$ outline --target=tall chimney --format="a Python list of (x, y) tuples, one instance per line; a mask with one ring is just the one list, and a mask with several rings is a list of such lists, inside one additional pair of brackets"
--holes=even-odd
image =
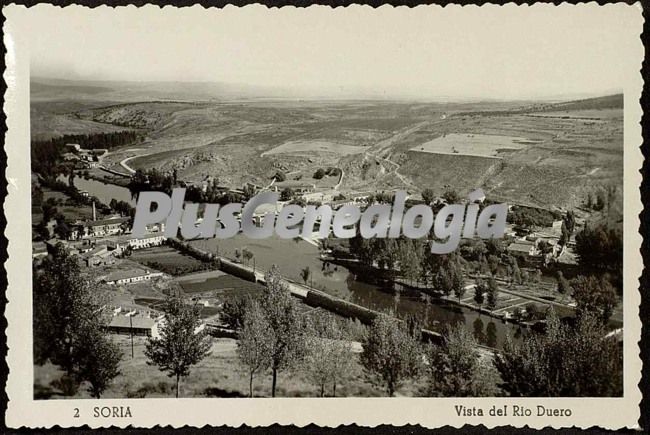
[(93, 221), (96, 221), (96, 214), (95, 201), (92, 201), (92, 213)]

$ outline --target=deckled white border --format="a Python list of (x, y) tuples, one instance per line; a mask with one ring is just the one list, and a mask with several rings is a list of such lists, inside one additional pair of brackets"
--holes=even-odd
[[(623, 398), (523, 399), (363, 398), (319, 399), (315, 398), (238, 399), (216, 398), (179, 399), (33, 400), (31, 269), (31, 254), (29, 144), (29, 56), (22, 32), (39, 31), (29, 27), (29, 13), (25, 7), (12, 5), (2, 9), (6, 18), (4, 39), (7, 50), (4, 78), (8, 86), (4, 107), (8, 129), (6, 136), (8, 195), (3, 209), (6, 217), (9, 258), (6, 264), (8, 282), (7, 297), (9, 301), (6, 309), (9, 376), (6, 389), (9, 399), (6, 422), (9, 427), (69, 427), (87, 424), (92, 427), (119, 426), (151, 427), (157, 425), (185, 426), (222, 425), (237, 426), (244, 424), (251, 426), (282, 424), (334, 426), (355, 423), (362, 426), (418, 424), (427, 427), (453, 426), (458, 427), (468, 424), (483, 424), (489, 427), (505, 425), (555, 428), (575, 426), (583, 428), (598, 426), (609, 429), (638, 427), (640, 392), (638, 388), (641, 366), (638, 343), (641, 325), (638, 312), (640, 301), (639, 280), (642, 270), (642, 261), (639, 251), (642, 239), (639, 233), (640, 193), (642, 155), (639, 148), (642, 141), (640, 123), (642, 111), (639, 103), (642, 87), (640, 71), (644, 50), (639, 37), (643, 21), (640, 5), (629, 6), (622, 4), (601, 6), (591, 3), (587, 5), (537, 5), (532, 7), (588, 7), (633, 8), (638, 12), (631, 22), (631, 44), (638, 56), (625, 66), (630, 71), (625, 93), (624, 256), (624, 312), (625, 394)], [(574, 412), (572, 418), (502, 418), (485, 416), (481, 418), (456, 417), (455, 404), (484, 407), (517, 404), (527, 406), (570, 407)], [(130, 406), (134, 418), (114, 419), (92, 419), (92, 407), (97, 406)], [(158, 6), (149, 5), (142, 8), (128, 7), (134, 12), (159, 13)], [(329, 7), (310, 7), (313, 14), (332, 13)], [(82, 418), (73, 418), (73, 408), (80, 408)], [(252, 5), (261, 13), (267, 13), (266, 6)], [(165, 13), (176, 14), (178, 8), (166, 7)], [(511, 4), (505, 6), (486, 5), (481, 7), (517, 7)], [(333, 13), (345, 13), (346, 9), (338, 8)], [(391, 6), (379, 7), (385, 14)], [(369, 8), (365, 6), (353, 6), (348, 9)]]

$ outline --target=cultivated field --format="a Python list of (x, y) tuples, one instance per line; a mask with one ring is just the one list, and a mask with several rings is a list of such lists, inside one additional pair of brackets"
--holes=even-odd
[(435, 154), (455, 154), (469, 156), (496, 158), (502, 153), (508, 151), (524, 149), (527, 145), (537, 143), (526, 138), (506, 136), (477, 134), (460, 134), (452, 133), (432, 140), (421, 145), (412, 148), (411, 151), (416, 151)]
[(358, 154), (363, 152), (364, 147), (355, 146), (325, 141), (290, 141), (272, 149), (272, 150), (262, 153), (262, 156), (277, 154), (307, 154), (332, 153), (338, 155)]

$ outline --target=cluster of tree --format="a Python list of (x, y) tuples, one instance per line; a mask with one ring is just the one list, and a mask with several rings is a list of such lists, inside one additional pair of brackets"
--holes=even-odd
[(141, 139), (141, 134), (137, 132), (129, 130), (116, 132), (75, 135), (65, 135), (42, 141), (32, 141), (30, 149), (31, 157), (32, 171), (40, 174), (44, 176), (56, 174), (61, 172), (60, 164), (64, 153), (71, 150), (66, 150), (65, 145), (69, 143), (79, 144), (83, 149), (109, 149), (134, 143)]
[(133, 218), (135, 214), (135, 208), (131, 206), (128, 202), (119, 200), (114, 198), (110, 200), (109, 206), (114, 212), (118, 213), (122, 216), (128, 216)]
[(201, 324), (200, 315), (200, 306), (186, 304), (181, 298), (171, 296), (166, 299), (163, 307), (164, 319), (159, 329), (159, 337), (155, 338), (151, 337), (147, 340), (144, 353), (147, 358), (147, 364), (156, 366), (170, 377), (175, 378), (176, 391), (176, 397), (180, 397), (180, 379), (190, 374), (191, 367), (197, 364), (209, 354), (211, 343), (210, 339), (205, 330), (200, 328)]
[(573, 297), (576, 303), (576, 314), (579, 318), (586, 313), (590, 313), (594, 316), (601, 320), (603, 324), (607, 324), (612, 315), (614, 309), (618, 303), (616, 292), (606, 275), (600, 277), (590, 276), (579, 276), (569, 282), (570, 288), (573, 292)]
[[(185, 196), (186, 201), (201, 203), (217, 203), (223, 205), (230, 203), (242, 201), (248, 195), (252, 196), (254, 193), (254, 187), (248, 185), (244, 187), (244, 194), (238, 193), (223, 189), (219, 184), (219, 180), (215, 178), (203, 188), (195, 185), (189, 185), (178, 179), (177, 170), (175, 169), (170, 172), (163, 172), (155, 168), (145, 170), (139, 169), (132, 176), (127, 186), (133, 197), (137, 197), (140, 192), (145, 191), (161, 191), (170, 195), (174, 187), (183, 187), (186, 189)], [(201, 208), (198, 214), (202, 214)]]
[(384, 389), (389, 397), (408, 380), (424, 381), (425, 387), (423, 393), (428, 396), (445, 396), (449, 397), (472, 396), (485, 396), (495, 393), (486, 377), (487, 366), (480, 361), (475, 338), (460, 323), (446, 330), (441, 344), (423, 343), (418, 322), (411, 319), (400, 321), (387, 315), (381, 314), (372, 322), (362, 343), (363, 350), (360, 356), (360, 361), (369, 379)]
[(526, 227), (538, 226), (541, 227), (548, 227), (552, 226), (553, 222), (561, 218), (562, 216), (560, 212), (541, 209), (532, 207), (520, 206), (513, 206), (508, 215), (508, 222)]
[(88, 390), (93, 397), (99, 398), (119, 373), (119, 365), (122, 355), (118, 347), (107, 337), (105, 327), (111, 314), (104, 311), (104, 302), (94, 290), (90, 282), (80, 275), (80, 269), (77, 259), (68, 255), (62, 244), (58, 244), (53, 251), (33, 272), (33, 285), (34, 359), (37, 364), (42, 364), (48, 361), (59, 366), (65, 371), (66, 384), (70, 389), (64, 393), (73, 395), (83, 381), (89, 384)]
[(333, 167), (328, 167), (327, 169), (321, 168), (317, 169), (313, 175), (313, 178), (319, 180), (326, 176), (338, 176), (341, 174), (341, 170), (339, 168)]
[(516, 345), (508, 338), (502, 352), (498, 353), (495, 359), (495, 365), (503, 381), (501, 388), (511, 396), (522, 397), (575, 397), (620, 396), (622, 392), (622, 349), (613, 337), (606, 337), (607, 332), (602, 323), (593, 313), (587, 312), (578, 317), (576, 325), (563, 324), (552, 309), (547, 318), (547, 326), (545, 334), (530, 334), (521, 345)]
[(590, 209), (596, 211), (600, 211), (605, 210), (609, 211), (616, 198), (618, 194), (618, 189), (616, 185), (608, 185), (601, 189), (597, 189), (595, 193), (590, 191), (587, 195), (585, 206)]
[(496, 308), (498, 301), (499, 288), (496, 281), (493, 277), (489, 277), (487, 280), (477, 279), (474, 288), (474, 302), (481, 308), (484, 302), (488, 310), (492, 311)]
[(623, 247), (622, 230), (611, 228), (604, 224), (600, 224), (593, 226), (587, 226), (576, 235), (576, 252), (580, 265), (599, 270), (603, 270), (615, 272), (621, 270), (623, 258)]
[(404, 280), (412, 282), (416, 281), (421, 284), (437, 290), (447, 296), (453, 293), (460, 300), (465, 292), (461, 257), (456, 252), (446, 255), (432, 254), (421, 241), (404, 237), (396, 238), (377, 238), (365, 239), (358, 234), (350, 240), (350, 253), (355, 257), (367, 268), (378, 268), (382, 273), (384, 277), (392, 281), (401, 276)]
[(244, 262), (247, 266), (250, 262), (254, 257), (254, 256), (253, 252), (245, 248), (241, 249), (243, 250), (236, 249), (235, 252), (235, 256), (238, 261), (241, 261), (242, 258)]

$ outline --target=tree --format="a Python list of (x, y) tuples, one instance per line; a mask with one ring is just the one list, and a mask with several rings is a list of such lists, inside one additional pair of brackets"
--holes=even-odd
[(272, 178), (275, 179), (276, 182), (281, 182), (286, 181), (286, 176), (284, 173), (284, 172), (278, 170), (273, 176)]
[(455, 286), (454, 289), (454, 293), (457, 298), (459, 303), (461, 302), (461, 298), (463, 297), (466, 291), (466, 289), (462, 283), (460, 284), (462, 285)]
[(200, 317), (200, 307), (187, 305), (179, 298), (175, 297), (168, 297), (163, 307), (164, 319), (159, 329), (160, 338), (148, 338), (144, 354), (148, 358), (147, 365), (157, 365), (160, 371), (167, 372), (168, 377), (176, 377), (176, 397), (179, 398), (180, 378), (189, 375), (191, 367), (199, 362), (207, 356), (211, 345), (209, 337), (205, 330), (197, 331), (201, 324)]
[(306, 286), (311, 275), (311, 271), (308, 265), (305, 268), (301, 269), (300, 275)]
[(369, 377), (384, 387), (388, 395), (392, 397), (396, 389), (400, 387), (404, 380), (418, 374), (420, 367), (421, 349), (417, 338), (409, 333), (406, 324), (384, 314), (379, 314), (373, 321), (363, 342), (363, 350), (360, 357), (361, 362)]
[(265, 316), (264, 312), (257, 301), (250, 300), (246, 307), (243, 319), (243, 325), (239, 338), (237, 351), (240, 361), (246, 366), (249, 379), (249, 397), (253, 398), (253, 382), (255, 374), (263, 371), (269, 367), (271, 350), (270, 346), (272, 339), (270, 332), (270, 326)]
[(441, 291), (446, 295), (450, 295), (452, 292), (460, 298), (464, 293), (463, 285), (464, 285), (462, 269), (455, 256), (448, 256), (440, 267), (436, 276), (436, 282)]
[(563, 275), (562, 271), (558, 271), (556, 276), (557, 282), (557, 292), (564, 296), (568, 294), (571, 290), (571, 288), (569, 282)]
[(436, 197), (435, 193), (432, 188), (427, 188), (422, 191), (422, 197), (426, 205), (430, 205), (434, 200)]
[(417, 279), (421, 274), (420, 266), (421, 264), (421, 246), (417, 240), (409, 239), (399, 239), (398, 244), (398, 250), (397, 255), (401, 274), (403, 278), (412, 282)]
[(103, 302), (92, 289), (90, 282), (81, 276), (78, 259), (68, 254), (63, 244), (59, 243), (54, 247), (52, 255), (44, 259), (39, 269), (33, 271), (34, 335), (34, 347), (35, 359), (40, 365), (48, 360), (62, 368), (71, 378), (80, 367), (78, 347), (86, 345), (83, 340), (90, 336), (89, 329), (106, 323), (101, 310)]
[(571, 281), (570, 285), (573, 290), (573, 294), (576, 304), (576, 315), (579, 317), (588, 312), (595, 314), (605, 324), (607, 323), (612, 314), (614, 309), (618, 302), (614, 288), (604, 276), (600, 278), (592, 276), (579, 276)]
[(99, 399), (104, 392), (115, 378), (120, 374), (119, 364), (123, 355), (119, 347), (108, 339), (104, 334), (100, 327), (85, 330), (85, 337), (81, 341), (82, 345), (77, 349), (80, 361), (78, 375), (79, 380), (84, 380), (88, 381), (90, 385), (88, 390), (93, 398)]
[(294, 190), (288, 187), (286, 187), (281, 191), (280, 196), (280, 200), (283, 201), (289, 201), (293, 199), (295, 195), (295, 194)]
[(316, 170), (317, 171), (313, 174), (313, 178), (319, 180), (323, 178), (326, 174), (325, 170), (322, 168), (320, 168)]
[(605, 225), (599, 225), (592, 227), (587, 226), (576, 235), (576, 246), (575, 250), (581, 265), (591, 268), (618, 272), (622, 269), (623, 253), (622, 231), (610, 228)]
[(445, 186), (445, 191), (442, 196), (443, 198), (447, 204), (456, 204), (460, 202), (460, 197), (456, 190), (455, 190), (448, 185)]
[(521, 345), (515, 345), (508, 336), (503, 350), (495, 356), (495, 365), (503, 381), (502, 387), (510, 396), (521, 397), (585, 397), (620, 396), (622, 392), (622, 350), (615, 338), (606, 336), (606, 330), (598, 318), (589, 312), (579, 319), (577, 325), (571, 326), (562, 323), (551, 308), (545, 334), (530, 334)]
[(254, 256), (254, 254), (249, 250), (245, 248), (242, 251), (242, 256), (244, 261), (247, 265)]
[(472, 335), (463, 325), (457, 325), (445, 331), (443, 345), (430, 345), (427, 350), (427, 358), (428, 362), (427, 369), (427, 391), (429, 396), (457, 397), (482, 396), (487, 394), (486, 385), (482, 381), (485, 377), (480, 373), (485, 369), (480, 362), (476, 339)]
[(496, 308), (498, 300), (498, 293), (499, 291), (497, 283), (495, 279), (491, 277), (488, 279), (487, 300), (487, 306), (490, 311), (492, 311)]
[(311, 325), (306, 355), (303, 366), (308, 379), (319, 388), (320, 397), (324, 397), (326, 387), (331, 385), (332, 397), (336, 396), (336, 387), (342, 375), (348, 371), (352, 364), (353, 360), (352, 345), (344, 331), (332, 315), (326, 315), (323, 324), (324, 328), (315, 328)]
[(281, 279), (278, 269), (274, 266), (265, 276), (266, 287), (260, 299), (260, 305), (269, 324), (270, 342), (270, 365), (272, 372), (272, 397), (275, 397), (278, 371), (294, 367), (303, 359), (305, 350), (305, 337), (304, 330), (296, 302), (285, 283)]
[(486, 292), (486, 288), (485, 285), (482, 281), (478, 280), (477, 281), (474, 288), (474, 302), (478, 305), (479, 309), (479, 313), (480, 315), (480, 310), (484, 301), (484, 293)]

